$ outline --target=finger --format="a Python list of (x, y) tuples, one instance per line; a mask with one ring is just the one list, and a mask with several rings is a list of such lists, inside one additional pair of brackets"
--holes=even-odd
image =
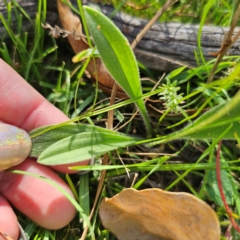
[[(9, 172), (3, 172), (0, 181), (7, 183), (0, 186), (0, 190), (5, 198), (13, 205), (36, 223), (45, 228), (50, 229), (58, 229), (68, 224), (73, 218), (76, 212), (75, 208), (65, 196), (55, 187), (41, 179), (26, 175), (20, 175)], [(19, 170), (21, 170), (36, 174), (50, 179), (56, 183), (66, 192), (73, 197), (73, 195), (66, 183), (49, 168), (38, 164), (32, 159), (28, 159), (16, 167)], [(0, 215), (0, 218), (4, 215)]]
[(0, 117), (2, 121), (10, 124), (15, 125), (29, 131), (33, 129), (44, 125), (55, 124), (69, 120), (61, 111), (56, 108), (43, 97), (19, 75), (8, 65), (0, 59), (0, 70), (1, 74), (0, 83), (0, 105), (1, 113)]
[[(28, 131), (41, 126), (60, 123), (69, 120), (60, 110), (55, 107), (50, 103), (42, 96), (9, 66), (5, 62), (0, 59), (0, 70), (1, 74), (0, 83), (0, 120), (5, 122), (22, 128)], [(62, 172), (70, 173), (77, 171), (72, 171), (68, 169), (69, 165), (61, 165), (53, 166), (52, 168)], [(90, 161), (85, 161), (73, 165), (86, 165)]]
[[(16, 216), (8, 202), (7, 202), (5, 198), (3, 198), (0, 194), (0, 216), (4, 216), (5, 217), (0, 217), (0, 232), (3, 232), (3, 234), (7, 234), (7, 235), (11, 236), (12, 239), (17, 240), (19, 235), (18, 221), (17, 220)], [(4, 240), (3, 239), (0, 235), (0, 240)]]

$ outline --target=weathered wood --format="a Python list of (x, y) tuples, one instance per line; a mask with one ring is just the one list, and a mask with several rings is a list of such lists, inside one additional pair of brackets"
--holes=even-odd
[[(195, 25), (189, 25), (177, 23), (156, 23), (149, 31), (141, 41), (137, 45), (136, 49), (134, 49), (137, 59), (148, 67), (160, 71), (170, 71), (181, 65), (196, 66), (196, 62), (194, 52), (198, 52), (197, 41), (199, 26)], [(220, 48), (224, 34), (228, 32), (228, 28), (224, 28), (211, 26), (205, 26), (202, 30), (201, 42), (202, 52), (206, 61), (214, 58), (208, 52), (218, 52)], [(117, 13), (112, 19), (114, 23), (118, 26), (131, 43), (136, 36), (146, 24), (147, 20), (132, 18), (131, 16), (121, 13)], [(15, 0), (21, 5), (31, 18), (34, 18), (37, 11), (38, 0)], [(56, 0), (52, 1), (48, 1), (48, 16), (47, 21), (53, 24), (59, 24), (57, 17)], [(229, 54), (234, 55), (240, 55), (240, 40), (238, 40), (236, 44), (230, 49)], [(99, 5), (105, 15), (110, 16), (113, 10), (110, 6)], [(6, 19), (7, 15), (6, 8), (4, 4), (4, 0), (0, 0), (0, 12)], [(32, 27), (28, 20), (24, 19), (24, 27), (23, 31), (29, 31)], [(6, 36), (6, 32), (1, 21), (0, 24), (0, 36)], [(12, 26), (17, 26), (16, 20), (13, 15), (12, 20)], [(12, 2), (8, 0), (7, 2)]]
[[(134, 51), (138, 59), (148, 67), (154, 69), (164, 71), (169, 71), (174, 69), (180, 65), (197, 66), (194, 51), (198, 52), (197, 39), (199, 29), (199, 25), (190, 25), (178, 23), (158, 23), (153, 26), (139, 43)], [(228, 32), (228, 28), (224, 28), (211, 26), (204, 26), (202, 30), (201, 41), (201, 50), (206, 61), (213, 59), (209, 52), (218, 52), (221, 46), (224, 34)], [(112, 19), (115, 23), (128, 39), (130, 43), (131, 43), (146, 24), (146, 20), (134, 18), (120, 12), (115, 15)], [(229, 54), (234, 55), (240, 55), (240, 40), (238, 40), (236, 44), (230, 49)], [(108, 16), (113, 12), (109, 6), (103, 6), (102, 11)]]

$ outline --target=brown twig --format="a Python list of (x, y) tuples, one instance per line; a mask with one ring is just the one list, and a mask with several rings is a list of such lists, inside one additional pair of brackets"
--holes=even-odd
[(240, 3), (234, 15), (231, 25), (230, 29), (227, 35), (224, 36), (221, 48), (220, 49), (217, 53), (208, 53), (213, 56), (217, 56), (217, 59), (212, 69), (207, 81), (208, 83), (211, 82), (214, 76), (217, 67), (226, 53), (233, 45), (236, 42), (240, 35), (240, 29), (239, 31), (234, 37), (232, 36), (235, 28), (237, 25), (238, 20), (240, 17)]
[(223, 202), (226, 212), (229, 217), (230, 221), (232, 225), (236, 230), (236, 231), (240, 233), (240, 228), (235, 221), (232, 215), (232, 211), (228, 205), (226, 200), (225, 196), (221, 179), (221, 175), (220, 160), (220, 153), (222, 141), (220, 141), (218, 145), (218, 149), (216, 157), (216, 172), (217, 182), (221, 198)]
[[(98, 200), (102, 190), (104, 181), (106, 174), (106, 170), (103, 170), (101, 173), (100, 179), (98, 185), (96, 194), (89, 218), (89, 221), (91, 221), (93, 215), (97, 205)], [(113, 127), (114, 111), (115, 110), (110, 110), (108, 113), (107, 125), (107, 129), (111, 129), (112, 131)], [(110, 100), (110, 106), (113, 105), (114, 105), (115, 101), (117, 88), (117, 84), (115, 83), (113, 86), (113, 87)], [(88, 231), (88, 227), (87, 225), (84, 229), (84, 230), (80, 239), (84, 240)], [(103, 158), (103, 165), (108, 165), (108, 154), (106, 153)]]
[(136, 37), (134, 41), (133, 41), (131, 45), (132, 49), (134, 49), (138, 43), (148, 31), (152, 26), (162, 15), (171, 5), (178, 1), (179, 0), (167, 0), (167, 1), (163, 6), (155, 15), (146, 25)]

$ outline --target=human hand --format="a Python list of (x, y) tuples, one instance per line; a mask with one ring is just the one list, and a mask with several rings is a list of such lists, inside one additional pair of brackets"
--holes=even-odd
[[(0, 173), (0, 231), (5, 233), (14, 239), (18, 239), (19, 234), (19, 230), (17, 218), (11, 206), (15, 207), (35, 222), (45, 228), (52, 229), (56, 229), (61, 228), (69, 223), (74, 217), (76, 211), (74, 207), (64, 195), (51, 185), (39, 179), (30, 176), (14, 174), (8, 171), (4, 171)], [(61, 111), (56, 108), (35, 90), (10, 67), (4, 61), (0, 59), (0, 121), (19, 127), (27, 131), (46, 125), (55, 124), (69, 120)], [(50, 168), (36, 163), (35, 159), (27, 158), (24, 162), (12, 168), (38, 174), (54, 181), (67, 192), (72, 195), (72, 193), (66, 183)], [(63, 172), (72, 172), (68, 170), (69, 164), (67, 165), (56, 166), (52, 169)], [(87, 164), (88, 160), (80, 164), (82, 165)]]

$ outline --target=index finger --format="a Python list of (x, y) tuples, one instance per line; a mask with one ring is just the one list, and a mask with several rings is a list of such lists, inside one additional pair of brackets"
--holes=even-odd
[(41, 126), (60, 123), (68, 120), (67, 116), (66, 116), (58, 109), (51, 104), (19, 75), (7, 64), (0, 58), (0, 70), (1, 74), (0, 81), (0, 120), (5, 122), (22, 128), (28, 131)]

